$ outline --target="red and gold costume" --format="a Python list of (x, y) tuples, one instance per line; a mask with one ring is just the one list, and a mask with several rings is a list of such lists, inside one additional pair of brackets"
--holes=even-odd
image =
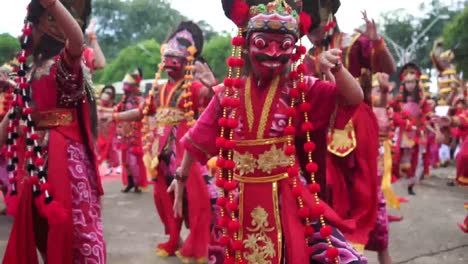
[[(117, 124), (114, 122), (106, 122), (100, 121), (98, 124), (98, 137), (97, 142), (98, 164), (101, 165), (105, 161), (107, 161), (109, 169), (115, 168), (120, 165), (120, 158), (118, 146), (117, 128)], [(112, 86), (105, 86), (101, 92), (101, 97), (99, 101), (98, 110), (98, 115), (102, 115), (107, 112), (113, 111), (115, 95), (115, 88)]]
[[(433, 113), (432, 107), (424, 98), (419, 87), (419, 78), (421, 74), (418, 66), (412, 63), (407, 63), (402, 69), (400, 73), (400, 79), (402, 83), (399, 100), (395, 100), (392, 104), (394, 111), (394, 116), (393, 120), (396, 127), (396, 144), (394, 148), (393, 163), (393, 172), (396, 177), (401, 178), (405, 178), (409, 185), (408, 190), (409, 194), (414, 194), (413, 187), (424, 175), (428, 173), (428, 157), (429, 159), (428, 148), (427, 131), (428, 119)], [(413, 84), (412, 91), (407, 87)]]
[[(459, 132), (461, 143), (461, 148), (459, 152), (456, 157), (456, 178), (455, 183), (458, 185), (466, 188), (468, 185), (468, 142), (467, 138), (468, 132), (468, 110), (465, 109), (464, 111), (452, 117), (451, 118), (451, 125), (457, 127)], [(468, 233), (468, 213), (463, 223), (459, 224), (458, 225), (463, 232)], [(468, 202), (465, 202), (464, 206), (467, 211), (468, 209)]]
[[(338, 97), (338, 92), (334, 84), (303, 76), (305, 69), (302, 64), (288, 76), (280, 71), (291, 61), (285, 50), (293, 51), (293, 44), (299, 36), (299, 16), (296, 12), (305, 1), (258, 1), (250, 6), (242, 1), (223, 1), (223, 6), (228, 17), (242, 29), (233, 40), (233, 56), (228, 61), (230, 75), (223, 84), (215, 88), (216, 95), (195, 125), (182, 140), (183, 145), (196, 159), (204, 163), (218, 154), (217, 165), (220, 169), (216, 183), (221, 190), (217, 203), (220, 213), (217, 224), (221, 232), (218, 243), (224, 248), (224, 254), (215, 259), (216, 263), (289, 263), (293, 264), (318, 262), (361, 263), (365, 262), (359, 254), (347, 244), (342, 235), (335, 227), (349, 230), (355, 227), (355, 221), (342, 221), (319, 197), (325, 178), (326, 131)], [(251, 70), (240, 75), (244, 60), (239, 58), (241, 48), (248, 44)], [(306, 51), (301, 45), (293, 56), (297, 62)], [(307, 14), (301, 13), (302, 28), (308, 29)], [(354, 111), (352, 107), (341, 113), (349, 118)], [(301, 177), (308, 178), (309, 188), (301, 181)], [(278, 58), (266, 57), (270, 52)], [(272, 76), (269, 80), (258, 76)]]
[[(204, 176), (207, 172), (205, 166), (199, 163), (194, 164), (191, 170), (191, 176), (188, 182), (191, 188), (187, 188), (185, 209), (186, 213), (186, 219), (174, 217), (173, 205), (174, 195), (167, 191), (176, 173), (176, 169), (181, 163), (185, 150), (179, 142), (183, 136), (194, 123), (196, 119), (209, 100), (206, 96), (211, 94), (210, 89), (194, 79), (194, 66), (202, 51), (203, 45), (203, 34), (200, 28), (194, 23), (190, 21), (180, 22), (178, 27), (171, 35), (161, 49), (163, 60), (160, 66), (160, 70), (165, 70), (170, 79), (162, 85), (157, 85), (161, 73), (156, 73), (156, 80), (153, 87), (142, 106), (141, 112), (129, 113), (131, 119), (139, 119), (144, 118), (144, 150), (144, 161), (147, 171), (152, 177), (154, 188), (154, 201), (159, 215), (169, 237), (168, 241), (158, 244), (156, 248), (157, 256), (166, 257), (176, 254), (184, 263), (193, 259), (200, 262), (206, 262), (208, 255), (208, 248), (210, 233), (211, 210), (209, 197)], [(184, 220), (190, 232), (179, 250), (180, 231)]]
[[(18, 74), (18, 85), (16, 89), (24, 89), (19, 93), (15, 93), (15, 106), (26, 118), (25, 125), (19, 130), (19, 118), (10, 114), (9, 135), (7, 142), (7, 156), (10, 157), (9, 169), (11, 173), (12, 192), (9, 194), (17, 196), (18, 205), (13, 226), (3, 260), (4, 264), (38, 264), (38, 251), (46, 264), (105, 263), (106, 256), (102, 227), (100, 197), (103, 193), (97, 168), (93, 142), (95, 138), (96, 118), (94, 95), (81, 62), (81, 56), (71, 57), (62, 43), (61, 52), (48, 59), (43, 57), (42, 63), (34, 64), (29, 79), (25, 75), (24, 68), (27, 56), (26, 51), (22, 51), (18, 58), (21, 64)], [(28, 19), (23, 31), (23, 42), (31, 37), (32, 25), (41, 27), (48, 36), (54, 27), (54, 22), (44, 10), (37, 1), (32, 1), (29, 7)], [(85, 21), (90, 7), (90, 1), (72, 1), (64, 4), (80, 21)], [(43, 54), (40, 49), (34, 52)]]
[[(7, 114), (11, 106), (11, 102), (13, 98), (12, 94), (11, 94), (16, 85), (16, 84), (11, 76), (14, 70), (14, 68), (19, 66), (17, 60), (15, 60), (0, 66), (0, 74), (4, 74), (0, 78), (0, 120), (3, 120)], [(2, 192), (5, 199), (8, 198), (7, 194), (9, 183), (8, 177), (8, 173), (6, 169), (7, 165), (7, 159), (6, 161), (3, 151), (0, 154), (0, 188)], [(8, 202), (5, 203), (8, 204)]]
[[(141, 128), (142, 130), (142, 124), (141, 120), (126, 122), (119, 122), (118, 118), (113, 118), (117, 123), (120, 143), (122, 166), (122, 180), (125, 187), (124, 192), (128, 192), (133, 188), (135, 188), (135, 192), (141, 192), (141, 188), (146, 188), (148, 184), (146, 168), (145, 168), (143, 160), (143, 146)], [(142, 78), (142, 74), (140, 69), (138, 69), (133, 72), (126, 75), (123, 81), (125, 93), (118, 105), (115, 107), (116, 111), (113, 117), (118, 113), (140, 108), (143, 103), (143, 98), (141, 97), (139, 85)]]
[[(345, 232), (345, 237), (359, 250), (363, 251), (369, 239), (369, 234), (374, 228), (377, 219), (378, 197), (380, 190), (377, 174), (377, 164), (379, 144), (379, 127), (371, 105), (371, 92), (370, 73), (382, 71), (384, 63), (394, 63), (381, 60), (381, 53), (386, 51), (386, 46), (383, 37), (373, 41), (363, 35), (359, 34), (353, 36), (337, 31), (326, 39), (329, 49), (340, 49), (342, 53), (342, 63), (355, 78), (361, 78), (360, 82), (365, 95), (365, 100), (356, 110), (351, 120), (343, 119), (344, 115), (340, 114), (343, 110), (338, 107), (336, 112), (332, 119), (333, 126), (330, 131), (328, 141), (327, 168), (327, 185), (330, 191), (329, 198), (330, 204), (340, 217), (356, 221), (358, 228), (350, 232)], [(322, 45), (316, 45), (309, 52), (304, 62), (307, 67), (309, 74), (318, 78), (322, 77), (318, 63), (318, 57), (326, 47), (322, 40)], [(332, 8), (327, 12), (320, 12), (322, 22), (329, 20), (337, 10)], [(332, 20), (327, 27), (333, 27), (336, 21)], [(328, 9), (325, 4), (323, 10)]]

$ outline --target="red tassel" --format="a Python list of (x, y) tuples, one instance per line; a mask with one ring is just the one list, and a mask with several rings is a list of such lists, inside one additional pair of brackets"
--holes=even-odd
[(296, 130), (294, 126), (287, 126), (284, 130), (284, 134), (288, 136), (292, 136), (295, 135)]
[(329, 248), (326, 252), (326, 255), (328, 259), (334, 259), (338, 257), (339, 253), (338, 249), (334, 247)]
[(233, 22), (239, 27), (241, 27), (246, 23), (248, 19), (249, 9), (250, 9), (249, 5), (242, 1), (238, 0), (236, 0), (233, 4), (231, 9), (230, 12), (230, 17)]
[(300, 23), (300, 29), (303, 35), (307, 34), (309, 30), (313, 23), (311, 18), (307, 13), (303, 12), (302, 11), (299, 15)]
[(294, 146), (287, 146), (285, 150), (285, 154), (289, 156), (290, 156), (294, 154), (295, 154), (296, 151)]
[(65, 222), (68, 216), (68, 214), (61, 204), (56, 201), (52, 201), (49, 203), (44, 205), (44, 214), (48, 221), (49, 225), (59, 225)]

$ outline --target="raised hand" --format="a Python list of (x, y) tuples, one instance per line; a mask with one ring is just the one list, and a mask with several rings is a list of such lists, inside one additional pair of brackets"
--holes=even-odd
[(91, 35), (95, 35), (96, 31), (96, 19), (92, 18), (85, 32), (87, 36)]
[(385, 73), (378, 73), (377, 75), (377, 79), (379, 83), (380, 87), (386, 87), (384, 88), (388, 89), (390, 88), (389, 85), (390, 87), (389, 80), (389, 75)]
[(200, 62), (201, 61), (196, 61), (194, 67), (195, 65), (195, 79), (199, 80), (202, 83), (207, 87), (210, 88), (216, 85), (216, 80), (211, 70), (208, 65), (208, 64)]
[(342, 57), (341, 59), (342, 51), (339, 49), (331, 49), (321, 53), (319, 57), (320, 68), (322, 73), (324, 73), (330, 81), (334, 82), (334, 78), (330, 70), (340, 67), (342, 63)]
[(379, 36), (377, 32), (377, 28), (374, 19), (370, 20), (368, 18), (366, 10), (360, 12), (363, 16), (363, 20), (365, 21), (366, 26), (364, 31), (363, 31), (359, 29), (356, 29), (354, 30), (367, 38), (372, 41), (373, 40), (378, 40), (379, 38)]

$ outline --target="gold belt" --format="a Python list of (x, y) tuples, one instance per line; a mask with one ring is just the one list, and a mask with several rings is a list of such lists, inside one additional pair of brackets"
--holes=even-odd
[(171, 126), (180, 125), (178, 124), (182, 123), (183, 120), (179, 121), (167, 122), (156, 122), (156, 125), (159, 126)]
[(289, 136), (285, 136), (283, 137), (279, 137), (262, 139), (246, 140), (234, 140), (236, 146), (254, 146), (269, 145), (288, 142), (288, 140), (293, 139)]
[(288, 178), (288, 174), (286, 173), (282, 173), (274, 175), (261, 177), (249, 177), (241, 176), (237, 174), (234, 174), (234, 179), (239, 182), (248, 183), (266, 183), (277, 182)]
[(41, 111), (35, 112), (31, 114), (33, 120), (36, 124), (37, 129), (46, 129), (61, 126), (67, 126), (71, 124), (75, 121), (76, 111), (75, 109), (52, 109), (54, 110)]

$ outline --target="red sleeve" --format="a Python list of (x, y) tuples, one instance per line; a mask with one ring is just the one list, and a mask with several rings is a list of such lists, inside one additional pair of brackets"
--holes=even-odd
[(372, 64), (371, 60), (372, 54), (373, 48), (372, 50), (372, 45), (371, 41), (367, 38), (361, 35), (357, 42), (357, 47), (359, 47), (360, 59), (360, 68), (366, 68), (370, 69), (372, 68)]
[(330, 118), (335, 108), (337, 99), (337, 93), (336, 84), (329, 82), (320, 80), (313, 77), (306, 77), (305, 80), (309, 88), (309, 89), (306, 95), (306, 100), (312, 104), (312, 109), (309, 115), (311, 121), (317, 129), (322, 129), (327, 128), (329, 124)]
[(217, 148), (214, 140), (219, 136), (220, 130), (218, 123), (218, 120), (221, 116), (221, 105), (220, 107), (218, 96), (214, 96), (205, 110), (194, 125), (181, 140), (181, 142), (187, 151), (191, 153), (202, 164), (206, 164), (209, 159), (217, 155)]
[(354, 154), (355, 161), (354, 168), (349, 168), (353, 170), (352, 178), (345, 180), (351, 183), (349, 189), (350, 197), (350, 204), (349, 219), (355, 219), (358, 228), (346, 236), (350, 241), (361, 244), (366, 244), (368, 240), (369, 234), (374, 228), (377, 215), (377, 207), (378, 203), (377, 196), (378, 181), (377, 168), (378, 152), (379, 146), (378, 139), (379, 131), (377, 121), (371, 107), (370, 107), (363, 102), (353, 117), (353, 122), (355, 129), (357, 144)]
[(83, 52), (83, 58), (85, 65), (91, 72), (95, 71), (94, 63), (95, 59), (94, 49), (93, 51), (93, 49), (89, 47), (85, 47), (85, 48)]

